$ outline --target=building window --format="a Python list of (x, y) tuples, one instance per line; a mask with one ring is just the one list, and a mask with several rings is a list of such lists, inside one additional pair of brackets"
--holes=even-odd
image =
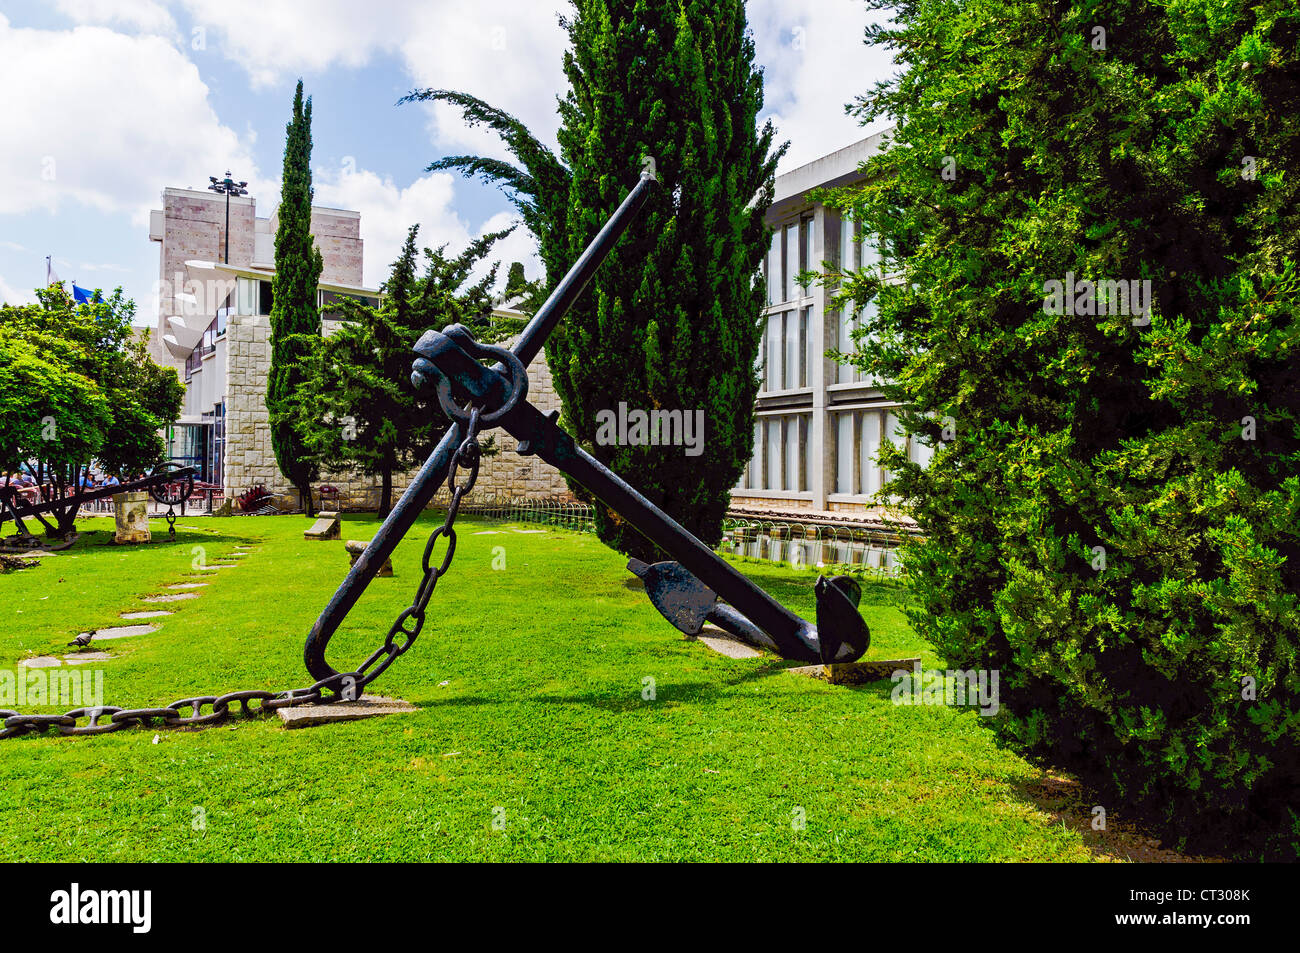
[(895, 410), (885, 409), (845, 411), (834, 414), (836, 469), (835, 492), (848, 495), (875, 496), (891, 477), (890, 472), (880, 465), (878, 458), (882, 444), (887, 440), (907, 452), (908, 458), (922, 466), (927, 466), (933, 454), (933, 450), (905, 433)]
[[(802, 219), (800, 227), (801, 240), (800, 263), (801, 270), (812, 270), (814, 266), (814, 218), (810, 216)], [(805, 297), (811, 290), (807, 285), (802, 288)]]
[(781, 297), (781, 231), (775, 231), (772, 236), (769, 251), (765, 261), (765, 266), (767, 290), (767, 302), (768, 306), (776, 304)]
[(273, 289), (272, 281), (268, 280), (258, 280), (258, 309), (256, 314), (261, 315), (270, 315), (273, 305)]
[(354, 301), (365, 307), (372, 308), (378, 308), (380, 303), (378, 298), (343, 293), (325, 290), (319, 290), (318, 304), (322, 319), (341, 320), (345, 318), (343, 303), (348, 300)]
[(810, 490), (811, 469), (814, 465), (810, 442), (811, 414), (782, 414), (764, 416), (755, 422), (753, 454), (737, 489), (747, 489), (799, 493)]
[(797, 297), (796, 284), (796, 277), (799, 271), (799, 263), (800, 247), (798, 222), (786, 225), (784, 230), (785, 252), (785, 277), (783, 301), (792, 301)]
[(214, 405), (211, 457), (211, 463), (206, 480), (213, 483), (221, 484), (223, 480), (223, 471), (226, 415), (224, 402), (220, 402)]

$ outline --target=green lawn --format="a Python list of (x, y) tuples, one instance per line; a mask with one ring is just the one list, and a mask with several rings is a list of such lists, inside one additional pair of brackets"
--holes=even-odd
[[(0, 779), (9, 809), (0, 813), (0, 852), (11, 860), (970, 860), (1089, 860), (1095, 857), (1080, 834), (1040, 808), (1025, 794), (1041, 773), (994, 745), (972, 710), (891, 705), (889, 681), (849, 690), (792, 674), (776, 659), (730, 660), (681, 638), (627, 582), (624, 560), (589, 535), (462, 518), (456, 564), (438, 587), (423, 636), (374, 686), (419, 705), (418, 713), (288, 732), (273, 718), (199, 730), (134, 730), (93, 738), (30, 736), (0, 741)], [(105, 545), (111, 520), (86, 520), (81, 529), (100, 531), (37, 567), (0, 577), (0, 664), (12, 668), (24, 655), (68, 652), (65, 643), (84, 628), (113, 625), (120, 610), (174, 609), (155, 633), (100, 644), (120, 657), (104, 663), (106, 704), (135, 707), (242, 688), (288, 688), (311, 683), (300, 661), (304, 635), (347, 569), (342, 542), (304, 542), (302, 517), (182, 518), (177, 539), (129, 549)], [(429, 518), (396, 550), (394, 578), (377, 579), (331, 644), (335, 667), (353, 666), (380, 642), (392, 617), (410, 602)], [(910, 631), (897, 607), (898, 586), (867, 584), (862, 608), (873, 634), (871, 658), (921, 654), (927, 665), (940, 662)], [(746, 561), (740, 568), (787, 604), (811, 618), (813, 573)], [(243, 543), (252, 551), (237, 568), (209, 572), (200, 599), (146, 607), (138, 600), (196, 575), (194, 546), (214, 563)], [(378, 524), (361, 516), (345, 521), (344, 538), (369, 538)], [(504, 547), (505, 571), (493, 570), (494, 547)], [(655, 701), (642, 700), (645, 678), (655, 681)], [(194, 830), (198, 807), (207, 825)]]

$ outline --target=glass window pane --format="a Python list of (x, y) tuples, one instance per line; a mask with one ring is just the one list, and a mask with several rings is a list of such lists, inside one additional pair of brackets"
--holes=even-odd
[(785, 348), (783, 374), (783, 384), (787, 389), (802, 386), (799, 376), (800, 362), (800, 350), (799, 331), (796, 312), (791, 311), (784, 314)]
[(767, 475), (766, 488), (771, 489), (780, 489), (782, 485), (782, 464), (783, 460), (781, 444), (781, 422), (779, 418), (769, 418), (766, 425), (767, 435), (767, 445), (765, 449), (765, 454), (767, 462)]
[(928, 467), (933, 456), (935, 450), (930, 444), (923, 442), (919, 437), (912, 440), (909, 454), (911, 459), (923, 468)]
[(860, 463), (861, 471), (861, 493), (868, 495), (876, 494), (880, 487), (880, 469), (877, 459), (880, 443), (880, 424), (881, 416), (879, 412), (867, 412), (862, 415)]
[[(907, 443), (907, 439), (902, 429), (901, 424), (896, 414), (892, 412), (887, 412), (884, 416), (884, 425), (885, 431), (884, 436), (897, 447), (905, 448)], [(890, 471), (886, 471), (887, 477)]]
[(814, 219), (810, 217), (803, 220), (802, 235), (803, 242), (802, 255), (802, 268), (806, 270), (813, 270), (815, 261), (814, 234)]
[(813, 451), (811, 429), (812, 415), (804, 415), (800, 418), (801, 426), (801, 438), (804, 451), (804, 462), (800, 490), (809, 491), (811, 487), (815, 464)]
[(795, 284), (795, 278), (799, 271), (799, 246), (798, 223), (785, 226), (785, 250), (786, 254), (785, 271), (785, 294), (784, 301), (794, 300), (797, 296)]
[(854, 470), (854, 427), (853, 414), (849, 413), (836, 414), (837, 437), (836, 444), (837, 462), (836, 493), (852, 493), (856, 490), (853, 484)]
[(854, 223), (848, 215), (844, 215), (841, 219), (840, 248), (840, 267), (843, 272), (856, 269), (856, 260), (855, 256), (856, 248), (853, 238), (854, 234)]
[(878, 266), (880, 259), (878, 241), (874, 234), (864, 232), (860, 243), (859, 254), (862, 268), (874, 268)]
[[(846, 311), (840, 311), (837, 323), (837, 349), (847, 355), (854, 354), (855, 345), (852, 339), (852, 331), (856, 325), (853, 319)], [(838, 383), (851, 383), (858, 380), (857, 367), (851, 364), (839, 364), (838, 371)]]
[(781, 233), (777, 231), (773, 233), (766, 263), (767, 285), (767, 302), (770, 306), (780, 300), (781, 278), (781, 260), (780, 247)]
[(763, 478), (763, 429), (761, 421), (756, 421), (754, 425), (754, 441), (753, 456), (750, 466), (751, 471), (749, 487), (755, 489), (762, 489), (765, 485)]
[(800, 364), (799, 387), (807, 387), (811, 385), (811, 381), (813, 364), (812, 343), (810, 336), (812, 321), (812, 307), (806, 307), (801, 314), (799, 336)]
[(768, 316), (767, 351), (767, 371), (766, 375), (767, 389), (772, 392), (781, 389), (783, 373), (783, 347), (782, 336), (783, 316), (782, 312)]
[(797, 491), (801, 489), (800, 482), (800, 465), (802, 457), (799, 435), (799, 417), (788, 417), (784, 419), (785, 435), (785, 452), (786, 456), (785, 467), (784, 490), (789, 491)]

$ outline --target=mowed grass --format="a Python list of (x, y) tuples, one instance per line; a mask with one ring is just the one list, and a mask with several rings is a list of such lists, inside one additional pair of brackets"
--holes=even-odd
[[(628, 582), (625, 560), (589, 535), (461, 517), (456, 561), (434, 595), (429, 621), (415, 645), (372, 688), (418, 705), (417, 713), (289, 731), (273, 718), (197, 730), (136, 729), (92, 738), (30, 736), (0, 741), (0, 783), (9, 809), (0, 813), (0, 852), (10, 861), (747, 860), (997, 861), (1092, 860), (1080, 836), (1040, 810), (1020, 792), (1040, 773), (995, 745), (972, 709), (893, 705), (889, 680), (850, 690), (789, 673), (780, 659), (730, 660), (680, 636)], [(86, 520), (83, 529), (100, 531), (37, 567), (0, 577), (0, 665), (12, 669), (25, 654), (65, 654), (67, 641), (86, 628), (114, 625), (121, 610), (171, 609), (153, 634), (98, 644), (118, 657), (105, 663), (105, 704), (136, 707), (244, 688), (290, 688), (311, 683), (301, 662), (304, 635), (348, 569), (342, 542), (305, 542), (303, 517), (182, 518), (175, 543), (157, 530), (151, 546), (110, 547), (111, 520)], [(351, 668), (380, 643), (394, 615), (411, 602), (430, 514), (396, 550), (395, 577), (376, 579), (329, 647), (335, 668)], [(867, 584), (861, 608), (874, 636), (869, 658), (921, 655), (926, 665), (941, 663), (903, 621), (895, 585)], [(814, 573), (743, 561), (739, 567), (791, 608), (812, 618)], [(201, 575), (200, 599), (148, 607), (140, 599)], [(343, 538), (368, 539), (378, 526), (371, 517), (345, 519)], [(250, 551), (237, 568), (200, 572), (243, 545)]]

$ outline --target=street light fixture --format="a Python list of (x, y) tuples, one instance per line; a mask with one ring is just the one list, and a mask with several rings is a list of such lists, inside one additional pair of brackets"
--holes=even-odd
[(228, 169), (223, 180), (213, 176), (209, 176), (211, 184), (207, 189), (219, 193), (224, 193), (226, 197), (225, 232), (225, 240), (224, 263), (229, 264), (229, 204), (231, 195), (243, 196), (247, 194), (247, 182), (234, 182)]

